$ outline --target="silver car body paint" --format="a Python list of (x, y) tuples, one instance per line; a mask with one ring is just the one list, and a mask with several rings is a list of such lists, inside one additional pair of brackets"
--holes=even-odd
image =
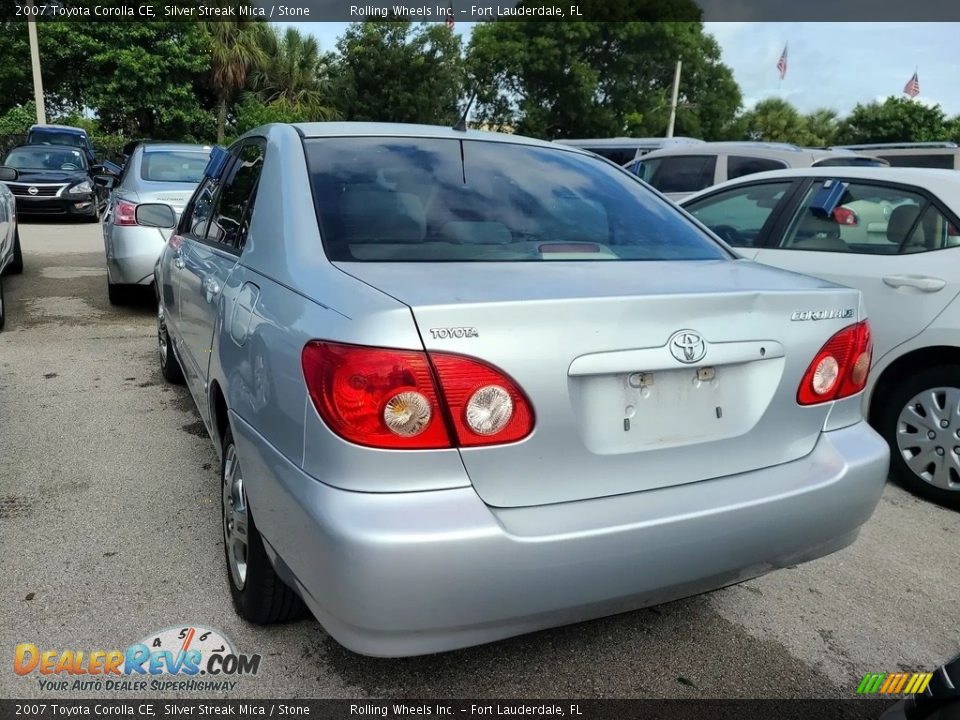
[[(514, 136), (422, 126), (328, 123), (258, 128), (244, 137), (264, 139), (266, 154), (245, 246), (239, 255), (185, 237), (179, 250), (167, 244), (155, 271), (168, 329), (198, 408), (217, 448), (227, 421), (236, 439), (251, 509), (276, 567), (337, 641), (358, 652), (392, 657), (442, 651), (690, 595), (831, 552), (851, 543), (879, 500), (889, 463), (887, 446), (862, 419), (859, 396), (813, 406), (797, 405), (797, 389), (805, 369), (830, 335), (865, 316), (856, 290), (740, 260), (637, 262), (332, 263), (324, 253), (305, 155), (304, 136), (448, 138), (542, 146), (564, 154), (581, 152)], [(488, 447), (418, 451), (377, 450), (349, 443), (327, 428), (308, 396), (300, 362), (303, 345), (315, 338), (367, 346), (457, 352), (480, 358), (508, 372), (530, 398), (537, 415), (533, 433), (520, 442)], [(670, 353), (669, 339), (683, 329), (698, 334), (706, 348), (700, 360), (682, 364)], [(855, 318), (791, 323), (797, 309), (856, 308)], [(626, 380), (644, 370), (644, 383)], [(476, 332), (430, 332), (458, 327)]]

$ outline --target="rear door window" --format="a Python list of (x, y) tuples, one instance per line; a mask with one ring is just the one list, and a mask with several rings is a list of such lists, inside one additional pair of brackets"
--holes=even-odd
[(690, 193), (704, 189), (714, 184), (716, 161), (716, 155), (676, 155), (644, 160), (642, 178), (655, 188), (664, 193)]
[(438, 138), (353, 138), (308, 138), (305, 145), (321, 233), (328, 258), (339, 261), (501, 261), (578, 260), (684, 260), (729, 258), (729, 254), (673, 206), (650, 192), (629, 175), (596, 158), (573, 151), (509, 143)]
[(230, 168), (206, 232), (206, 239), (237, 251), (241, 250), (245, 242), (249, 221), (264, 160), (264, 150), (261, 142), (246, 142), (236, 153), (236, 160)]
[(727, 159), (727, 179), (735, 179), (744, 176), (761, 172), (783, 169), (787, 167), (786, 163), (782, 161), (766, 158), (729, 155)]
[(815, 206), (815, 199), (823, 187), (824, 181), (817, 181), (809, 188), (778, 246), (787, 249), (886, 255), (921, 252), (947, 246), (951, 242), (949, 232), (956, 233), (935, 207), (927, 213), (929, 202), (922, 194), (895, 186), (844, 181), (846, 188), (836, 207), (828, 215)]

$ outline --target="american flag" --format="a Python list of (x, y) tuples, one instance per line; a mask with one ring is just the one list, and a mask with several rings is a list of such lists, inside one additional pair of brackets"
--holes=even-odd
[(786, 43), (776, 66), (779, 74), (780, 79), (783, 80), (786, 74), (788, 65), (788, 51)]
[(903, 92), (911, 98), (917, 97), (920, 93), (920, 86), (916, 70), (904, 87)]
[(451, 30), (455, 27), (454, 13), (452, 4), (450, 4), (447, 9), (446, 18), (446, 27)]

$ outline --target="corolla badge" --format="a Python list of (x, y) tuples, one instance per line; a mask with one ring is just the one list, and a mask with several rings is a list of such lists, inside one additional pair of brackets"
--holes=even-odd
[(669, 349), (674, 358), (683, 363), (688, 364), (695, 363), (704, 358), (707, 350), (706, 344), (701, 335), (694, 331), (686, 329), (677, 332), (672, 335), (668, 342)]

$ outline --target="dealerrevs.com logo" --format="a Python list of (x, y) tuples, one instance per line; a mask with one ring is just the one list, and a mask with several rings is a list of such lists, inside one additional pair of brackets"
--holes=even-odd
[(169, 628), (151, 634), (122, 650), (43, 649), (32, 643), (17, 644), (14, 653), (14, 672), (20, 676), (36, 678), (41, 690), (70, 692), (81, 691), (192, 691), (205, 692), (233, 690), (242, 676), (257, 675), (262, 655), (237, 653), (230, 640), (218, 631), (196, 625)]

